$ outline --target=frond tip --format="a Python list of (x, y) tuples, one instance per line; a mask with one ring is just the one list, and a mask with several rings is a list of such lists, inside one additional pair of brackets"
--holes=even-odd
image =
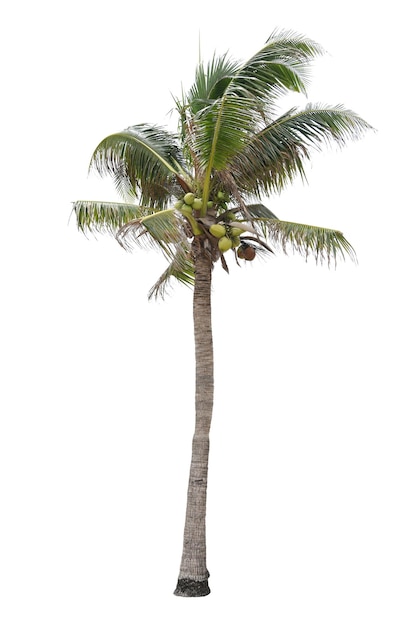
[(141, 209), (138, 205), (113, 202), (91, 201), (77, 201), (73, 203), (73, 212), (75, 216), (78, 229), (85, 234), (90, 233), (98, 233), (115, 235), (119, 228), (121, 228), (125, 223), (138, 217), (142, 214)]
[(341, 231), (320, 227), (284, 221), (278, 220), (262, 220), (260, 225), (268, 231), (269, 239), (273, 246), (280, 248), (286, 255), (289, 250), (300, 254), (306, 258), (313, 257), (317, 263), (327, 262), (328, 266), (333, 262), (336, 266), (338, 258), (343, 260), (347, 257), (356, 263), (357, 261), (355, 250), (345, 237)]

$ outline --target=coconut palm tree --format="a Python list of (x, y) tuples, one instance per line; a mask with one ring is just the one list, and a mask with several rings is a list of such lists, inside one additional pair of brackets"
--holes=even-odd
[(276, 194), (299, 177), (305, 178), (305, 167), (314, 152), (332, 144), (342, 146), (362, 136), (371, 126), (358, 115), (342, 106), (309, 105), (284, 111), (278, 108), (279, 98), (292, 92), (305, 94), (312, 61), (324, 52), (320, 45), (304, 36), (292, 32), (274, 31), (260, 50), (246, 62), (236, 61), (228, 55), (216, 56), (208, 63), (199, 62), (192, 87), (174, 102), (179, 121), (177, 133), (157, 125), (141, 123), (106, 137), (95, 149), (89, 166), (101, 175), (111, 175), (124, 202), (77, 201), (73, 206), (78, 228), (85, 233), (111, 233), (127, 251), (137, 246), (156, 248), (166, 257), (168, 266), (149, 291), (149, 297), (163, 297), (172, 279), (192, 287), (195, 349), (195, 431), (193, 439), (182, 557), (177, 587), (174, 593), (180, 596), (201, 596), (209, 594), (205, 527), (209, 442), (214, 390), (211, 309), (211, 283), (214, 264), (219, 261), (226, 272), (230, 263), (244, 265), (260, 255), (269, 255), (276, 249), (286, 252), (290, 249), (319, 262), (333, 263), (346, 257), (355, 260), (354, 249), (339, 230), (280, 220), (262, 201)]

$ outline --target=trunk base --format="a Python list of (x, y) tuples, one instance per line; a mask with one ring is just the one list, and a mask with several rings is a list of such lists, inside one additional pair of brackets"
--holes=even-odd
[(199, 581), (193, 580), (188, 578), (178, 579), (177, 587), (174, 592), (174, 595), (184, 597), (201, 597), (210, 594), (210, 589), (207, 580)]

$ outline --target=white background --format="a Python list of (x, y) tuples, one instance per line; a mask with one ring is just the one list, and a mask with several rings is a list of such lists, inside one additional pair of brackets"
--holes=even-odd
[[(69, 626), (260, 624), (342, 626), (416, 626), (418, 618), (416, 331), (416, 141), (412, 15), (403, 1), (390, 8), (376, 1), (279, 3), (261, 0), (254, 4), (203, 3), (75, 2), (64, 5), (44, 1), (16, 3), (2, 12), (1, 176), (2, 218), (2, 352), (0, 620), (3, 626)], [(294, 29), (319, 41), (330, 53), (317, 63), (309, 100), (345, 104), (368, 120), (378, 131), (341, 152), (327, 152), (314, 159), (308, 186), (296, 185), (267, 203), (281, 218), (340, 228), (357, 250), (359, 264), (340, 264), (336, 271), (284, 254), (225, 272), (215, 267), (213, 297), (216, 389), (208, 499), (208, 562), (212, 595), (192, 600), (173, 597), (180, 559), (193, 419), (192, 292), (178, 285), (164, 302), (147, 302), (147, 292), (164, 266), (155, 253), (125, 253), (111, 238), (86, 239), (69, 219), (72, 200), (115, 198), (109, 182), (87, 177), (88, 158), (105, 135), (144, 121), (176, 127), (168, 113), (176, 96), (192, 82), (200, 38), (203, 57), (208, 60), (214, 51), (245, 59), (258, 50), (275, 27)]]

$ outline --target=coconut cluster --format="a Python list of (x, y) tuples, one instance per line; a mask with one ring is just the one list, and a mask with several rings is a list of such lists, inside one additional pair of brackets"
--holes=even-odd
[(223, 220), (215, 224), (210, 227), (210, 233), (218, 239), (218, 248), (222, 254), (231, 249), (236, 249), (236, 253), (239, 258), (251, 261), (255, 258), (256, 253), (255, 248), (241, 239), (241, 235), (245, 232), (245, 223), (242, 228), (237, 226), (235, 213), (231, 211), (228, 212), (228, 208), (227, 204), (229, 200), (229, 196), (226, 192), (218, 191), (216, 198), (217, 204), (222, 212)]
[(231, 226), (225, 223), (217, 223), (210, 226), (209, 230), (212, 235), (218, 239), (218, 246), (219, 250), (223, 253), (227, 251), (232, 248), (237, 248), (241, 244), (241, 240), (240, 235), (245, 231), (240, 228)]
[[(236, 249), (237, 256), (241, 259), (252, 261), (255, 257), (256, 252), (254, 247), (247, 243), (241, 240), (241, 235), (245, 232), (245, 228), (241, 228), (236, 225), (229, 224), (236, 219), (235, 213), (227, 210), (227, 203), (230, 197), (227, 193), (220, 190), (216, 195), (215, 200), (212, 200), (207, 203), (208, 210), (214, 206), (222, 212), (223, 220), (211, 225), (209, 229), (211, 235), (218, 239), (218, 249), (223, 254), (232, 249)], [(174, 208), (180, 210), (184, 213), (192, 215), (194, 210), (200, 210), (203, 205), (203, 201), (192, 192), (188, 192), (174, 204)]]
[(184, 195), (182, 199), (180, 199), (174, 204), (174, 208), (182, 211), (188, 213), (192, 214), (193, 210), (199, 210), (203, 207), (203, 202), (201, 198), (196, 197), (192, 192), (189, 192)]

